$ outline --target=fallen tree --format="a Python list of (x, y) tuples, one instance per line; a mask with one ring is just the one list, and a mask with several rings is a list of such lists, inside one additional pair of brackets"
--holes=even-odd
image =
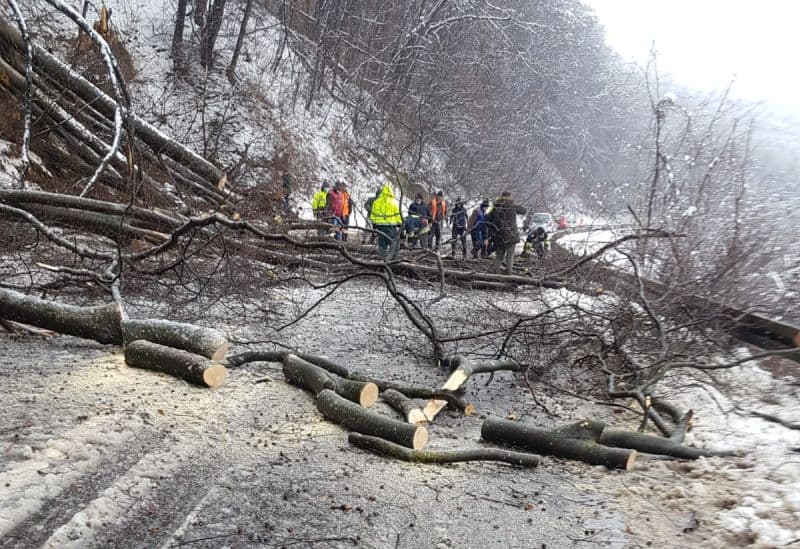
[(474, 414), (474, 406), (464, 400), (462, 396), (452, 391), (439, 389), (433, 389), (416, 385), (400, 383), (374, 378), (349, 369), (332, 361), (326, 357), (298, 351), (273, 351), (257, 350), (255, 351), (248, 351), (227, 357), (227, 363), (230, 368), (238, 367), (251, 362), (274, 362), (283, 363), (288, 354), (293, 354), (342, 378), (350, 380), (375, 384), (381, 393), (390, 390), (395, 390), (410, 398), (435, 399), (442, 400), (455, 409), (469, 415)]
[(122, 308), (116, 303), (101, 306), (87, 307), (74, 306), (38, 298), (0, 287), (0, 318), (54, 331), (60, 333), (93, 340), (106, 344), (120, 344), (122, 340)]

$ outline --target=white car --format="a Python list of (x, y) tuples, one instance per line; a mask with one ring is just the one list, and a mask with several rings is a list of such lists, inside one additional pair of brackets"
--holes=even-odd
[(540, 227), (544, 228), (547, 233), (550, 234), (554, 233), (558, 228), (556, 221), (553, 215), (549, 213), (534, 213), (531, 218), (531, 221), (529, 231), (535, 230), (536, 228)]

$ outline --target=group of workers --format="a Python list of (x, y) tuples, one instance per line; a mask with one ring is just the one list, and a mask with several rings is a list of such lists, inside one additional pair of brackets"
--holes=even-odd
[[(513, 201), (510, 191), (504, 191), (491, 206), (489, 200), (484, 200), (468, 215), (464, 200), (458, 199), (449, 214), (443, 191), (439, 191), (427, 204), (421, 193), (416, 194), (415, 199), (408, 209), (408, 215), (403, 219), (398, 199), (394, 195), (391, 185), (386, 183), (365, 204), (368, 219), (373, 229), (369, 243), (373, 242), (376, 235), (378, 247), (383, 257), (390, 259), (396, 255), (401, 235), (409, 246), (441, 251), (443, 224), (451, 227), (452, 254), (455, 258), (459, 247), (463, 260), (467, 258), (467, 233), (472, 238), (471, 254), (473, 258), (494, 256), (494, 271), (512, 274), (515, 247), (520, 240), (516, 216), (526, 214), (526, 209)], [(323, 183), (320, 190), (313, 196), (312, 205), (316, 219), (330, 223), (335, 227), (335, 239), (346, 241), (350, 216), (354, 209), (354, 204), (343, 181), (338, 179), (331, 190), (328, 183)], [(325, 235), (328, 229), (318, 229), (318, 234)], [(528, 251), (529, 235), (525, 250)]]

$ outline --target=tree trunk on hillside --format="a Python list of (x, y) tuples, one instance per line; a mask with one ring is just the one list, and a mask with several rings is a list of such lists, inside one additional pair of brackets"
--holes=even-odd
[(213, 55), (216, 42), (222, 23), (226, 4), (226, 0), (214, 0), (208, 13), (201, 35), (201, 65), (207, 69), (211, 69), (213, 65)]
[(183, 67), (183, 36), (186, 16), (187, 0), (178, 0), (175, 18), (175, 27), (173, 35), (171, 50), (173, 61), (173, 66), (176, 71)]
[(227, 377), (227, 371), (223, 365), (196, 354), (138, 339), (125, 347), (125, 361), (129, 366), (157, 371), (171, 375), (199, 385), (215, 388), (221, 385)]
[(236, 67), (246, 33), (253, 4), (253, 0), (247, 0), (239, 32), (230, 63), (226, 71), (226, 76), (233, 81)]
[(14, 291), (0, 288), (0, 318), (30, 325), (68, 335), (90, 339), (106, 344), (111, 343), (120, 344), (122, 340), (121, 324), (122, 310), (119, 305), (113, 304), (91, 307), (80, 307), (41, 299)]
[(194, 0), (194, 5), (193, 18), (194, 22), (198, 29), (203, 29), (205, 22), (205, 16), (207, 9), (207, 5), (209, 0)]

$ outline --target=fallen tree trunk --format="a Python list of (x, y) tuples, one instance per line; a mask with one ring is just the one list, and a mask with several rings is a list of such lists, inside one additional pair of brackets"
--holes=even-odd
[(161, 232), (168, 232), (181, 226), (186, 220), (181, 217), (175, 217), (148, 209), (117, 203), (48, 192), (28, 190), (10, 190), (0, 189), (0, 202), (24, 208), (26, 204), (37, 204), (76, 209), (126, 217), (126, 221), (132, 224), (142, 224), (147, 228)]
[(481, 433), (482, 439), (500, 444), (520, 447), (536, 453), (577, 460), (593, 465), (603, 465), (607, 467), (628, 470), (633, 466), (636, 458), (636, 451), (611, 448), (597, 443), (595, 438), (599, 429), (601, 433), (604, 425), (599, 422), (583, 421), (557, 430), (544, 430), (512, 421), (490, 417), (483, 422)]
[(428, 419), (420, 408), (416, 406), (412, 400), (402, 393), (393, 389), (388, 389), (381, 394), (381, 398), (391, 407), (403, 416), (408, 423), (418, 425), (423, 425), (428, 423)]
[(89, 307), (80, 307), (37, 298), (14, 291), (0, 288), (0, 318), (30, 325), (68, 335), (90, 339), (106, 344), (121, 344), (123, 339), (121, 330), (122, 308), (117, 304)]
[(214, 360), (221, 360), (228, 351), (230, 344), (225, 334), (218, 330), (211, 328), (189, 324), (155, 319), (129, 319), (122, 322), (122, 331), (125, 344), (138, 340), (145, 340), (162, 345), (184, 350)]
[[(46, 75), (72, 91), (87, 103), (93, 105), (95, 109), (108, 119), (113, 120), (116, 107), (116, 102), (93, 84), (74, 71), (54, 56), (35, 44), (32, 44), (35, 66), (43, 69)], [(132, 121), (138, 137), (156, 152), (167, 156), (177, 162), (191, 166), (194, 171), (204, 177), (209, 188), (214, 189), (223, 175), (221, 171), (199, 155), (187, 149), (175, 141), (167, 137), (157, 129), (137, 116), (133, 116)], [(0, 34), (10, 42), (21, 53), (27, 48), (18, 31), (7, 23), (1, 23)]]
[(426, 427), (408, 424), (366, 409), (348, 400), (329, 389), (323, 389), (316, 398), (317, 408), (326, 418), (349, 429), (359, 433), (384, 439), (415, 450), (423, 448), (427, 444), (429, 437)]
[(125, 349), (125, 361), (129, 366), (162, 372), (185, 380), (195, 384), (216, 388), (222, 384), (226, 378), (228, 372), (223, 365), (196, 354), (143, 340), (137, 340), (128, 344)]
[(708, 457), (722, 455), (728, 455), (686, 446), (669, 438), (665, 438), (632, 431), (605, 428), (597, 441), (598, 443), (607, 446), (623, 448), (632, 448), (645, 453), (664, 455), (684, 459), (696, 459), (700, 457)]
[[(511, 360), (487, 360), (479, 362), (472, 362), (462, 355), (457, 355), (449, 362), (454, 368), (441, 390), (454, 391), (460, 388), (472, 375), (482, 373), (493, 373), (497, 371), (506, 370), (517, 371), (522, 367), (517, 361)], [(431, 423), (438, 414), (447, 404), (447, 401), (440, 399), (431, 399), (422, 410)]]
[(376, 402), (379, 393), (378, 388), (374, 383), (356, 381), (344, 379), (290, 353), (286, 355), (283, 361), (283, 372), (288, 382), (311, 391), (316, 397), (325, 389), (333, 390), (339, 395), (353, 402), (365, 407), (371, 406)]
[(522, 467), (535, 467), (539, 465), (540, 459), (534, 455), (494, 448), (482, 448), (448, 451), (420, 450), (412, 450), (380, 438), (362, 435), (357, 433), (351, 433), (348, 437), (348, 441), (356, 447), (375, 453), (407, 461), (419, 463), (434, 464), (475, 461), (499, 461)]
[(136, 227), (124, 221), (123, 216), (118, 216), (74, 209), (42, 205), (25, 204), (18, 206), (31, 213), (44, 222), (51, 221), (58, 225), (81, 230), (119, 240), (117, 236), (125, 236), (129, 239), (141, 239), (153, 243), (161, 243), (168, 239), (168, 235), (147, 229)]

